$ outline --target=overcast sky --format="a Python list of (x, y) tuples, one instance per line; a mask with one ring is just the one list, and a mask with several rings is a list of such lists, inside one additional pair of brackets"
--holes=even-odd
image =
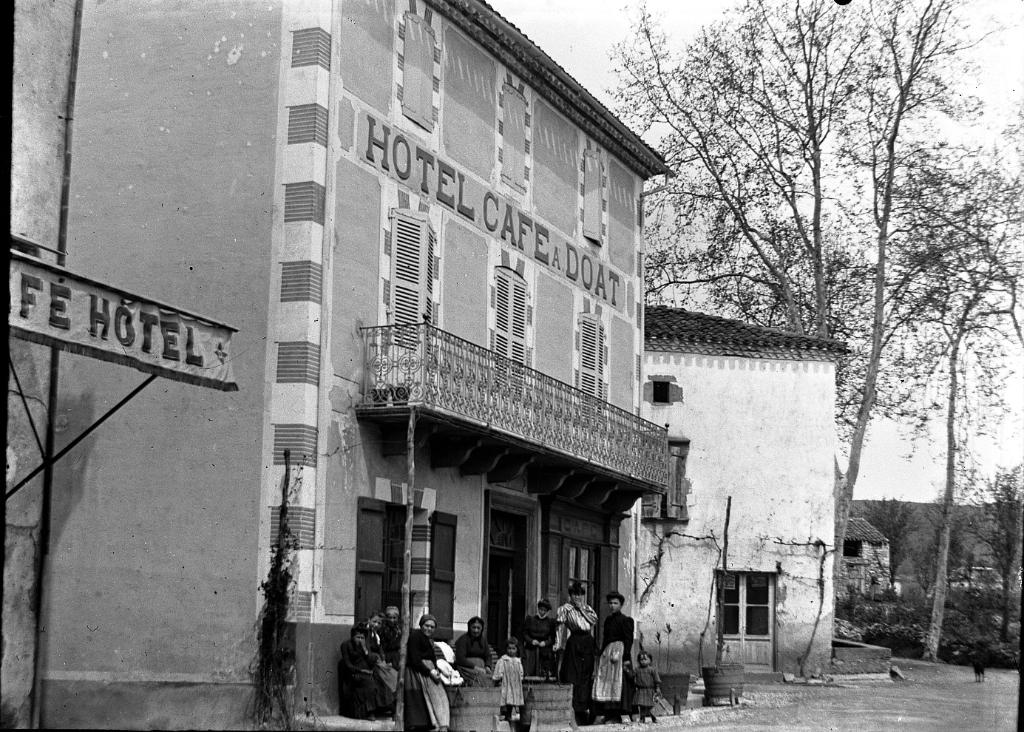
[[(491, 6), (522, 31), (610, 109), (615, 109), (610, 92), (616, 84), (611, 57), (613, 45), (626, 39), (638, 7), (638, 2), (594, 0), (488, 0)], [(898, 425), (876, 419), (870, 427), (861, 472), (854, 495), (858, 500), (891, 497), (917, 501), (931, 501), (943, 490), (945, 453), (940, 428), (936, 440), (914, 443), (904, 438)], [(979, 35), (1001, 24), (1007, 29), (990, 34), (978, 48), (974, 57), (982, 72), (978, 93), (993, 111), (990, 120), (1006, 118), (1015, 100), (1020, 101), (1024, 87), (1024, 0), (961, 0), (970, 3), (973, 28), (967, 30)], [(1011, 382), (1009, 402), (1013, 407), (991, 436), (974, 438), (974, 446), (989, 471), (995, 466), (1009, 467), (1024, 458), (1024, 376)], [(680, 48), (702, 25), (715, 20), (736, 0), (646, 0), (650, 13), (663, 19), (665, 27)], [(1024, 360), (1017, 358), (1017, 375), (1024, 374)]]

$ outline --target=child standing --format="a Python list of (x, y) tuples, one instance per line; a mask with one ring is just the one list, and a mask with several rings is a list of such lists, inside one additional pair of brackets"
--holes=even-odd
[(522, 663), (518, 655), (518, 642), (516, 638), (509, 638), (506, 645), (506, 653), (497, 661), (493, 674), (493, 680), (501, 682), (501, 707), (502, 718), (515, 722), (520, 720), (520, 708), (524, 703), (524, 699), (522, 683), (523, 679), (523, 670)]
[(633, 704), (639, 708), (639, 721), (644, 723), (646, 716), (650, 716), (653, 723), (657, 721), (652, 709), (661, 693), (660, 688), (660, 677), (656, 669), (651, 665), (652, 661), (651, 655), (645, 651), (641, 651), (637, 658), (639, 666), (634, 672), (633, 678), (635, 689)]

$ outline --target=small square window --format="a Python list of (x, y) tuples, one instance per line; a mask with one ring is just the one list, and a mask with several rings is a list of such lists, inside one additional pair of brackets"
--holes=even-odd
[(669, 388), (669, 382), (665, 381), (653, 381), (653, 394), (652, 399), (654, 404), (666, 404), (670, 403)]

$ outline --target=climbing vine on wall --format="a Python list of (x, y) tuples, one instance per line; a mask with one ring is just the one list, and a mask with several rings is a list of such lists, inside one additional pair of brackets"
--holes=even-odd
[(257, 643), (257, 653), (250, 666), (253, 689), (251, 704), (251, 718), (258, 728), (275, 728), (291, 729), (294, 710), (290, 690), (294, 682), (295, 650), (293, 640), (288, 634), (288, 616), (294, 586), (293, 567), (298, 542), (289, 525), (288, 510), (290, 500), (297, 495), (301, 485), (301, 469), (292, 479), (290, 451), (285, 450), (285, 475), (283, 480), (277, 542), (271, 549), (271, 562), (267, 577), (260, 585), (263, 603), (255, 628)]

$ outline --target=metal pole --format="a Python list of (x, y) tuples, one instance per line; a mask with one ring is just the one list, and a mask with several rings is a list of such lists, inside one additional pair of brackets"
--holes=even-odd
[(404, 729), (404, 701), (405, 673), (407, 658), (407, 647), (411, 631), (412, 615), (411, 591), (412, 543), (414, 508), (415, 472), (415, 430), (417, 417), (415, 407), (410, 407), (407, 435), (407, 485), (405, 527), (403, 539), (403, 573), (401, 595), (401, 602), (403, 609), (403, 621), (400, 652), (398, 685), (396, 690), (395, 729)]
[[(38, 729), (41, 725), (42, 657), (41, 646), (44, 602), (43, 589), (47, 556), (49, 552), (53, 473), (52, 468), (56, 458), (51, 458), (55, 444), (55, 422), (57, 410), (60, 355), (59, 348), (51, 347), (48, 398), (48, 416), (45, 442), (46, 452), (41, 499), (40, 534), (38, 552), (35, 594), (36, 630), (32, 703), (32, 726)], [(62, 267), (66, 264), (68, 212), (70, 191), (73, 122), (77, 72), (80, 48), (83, 0), (76, 0), (74, 9), (73, 32), (68, 68), (68, 86), (65, 110), (64, 159), (59, 217), (56, 263)]]

